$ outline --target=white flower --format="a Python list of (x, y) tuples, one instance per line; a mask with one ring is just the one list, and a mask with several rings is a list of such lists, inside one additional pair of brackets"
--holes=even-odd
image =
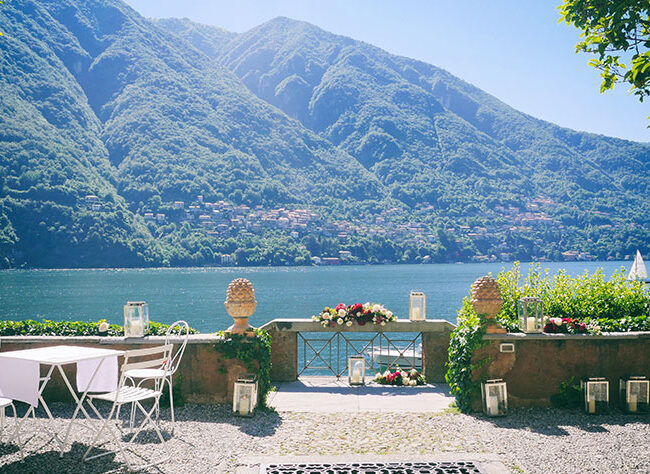
[(322, 317), (324, 320), (328, 320), (330, 319), (330, 315), (328, 311), (327, 313), (322, 313)]
[(340, 326), (341, 325), (344, 323), (344, 320), (340, 318), (337, 320), (337, 322)]
[(378, 372), (375, 377), (375, 379), (378, 379), (382, 378), (382, 374)]
[(383, 377), (386, 377), (390, 375), (390, 371), (388, 369), (383, 373)]
[(402, 378), (407, 378), (408, 376), (407, 372), (403, 371), (401, 371), (400, 374)]
[(410, 375), (415, 376), (419, 375), (418, 374), (418, 371), (414, 368), (410, 370)]
[(109, 324), (105, 321), (99, 324), (98, 331), (101, 332), (107, 332), (109, 328)]
[(346, 326), (351, 327), (353, 323), (352, 322), (350, 319), (348, 322), (347, 320), (346, 324), (345, 322)]
[(390, 311), (388, 311), (385, 313), (388, 318), (391, 318), (393, 315), (394, 314)]
[(318, 321), (319, 319), (315, 314), (313, 317), (312, 315), (312, 320), (314, 321)]
[(550, 318), (551, 322), (556, 325), (559, 326), (561, 326), (563, 323), (561, 318)]
[(384, 322), (383, 320), (381, 323), (381, 326), (385, 326), (386, 324), (385, 320)]
[(343, 309), (341, 309), (338, 311), (338, 315), (341, 317), (344, 317), (346, 313), (347, 312)]
[(382, 307), (378, 304), (376, 304), (372, 306), (372, 311), (375, 312), (379, 312), (381, 308)]
[(413, 379), (409, 381), (409, 385), (412, 386), (416, 386), (417, 384), (417, 380)]
[(406, 378), (402, 378), (402, 385), (407, 385), (409, 384), (409, 380)]

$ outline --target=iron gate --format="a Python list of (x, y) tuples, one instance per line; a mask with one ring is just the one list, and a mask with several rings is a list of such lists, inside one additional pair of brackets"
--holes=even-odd
[(363, 332), (303, 333), (298, 331), (298, 344), (302, 353), (298, 365), (298, 377), (308, 371), (330, 372), (338, 378), (346, 373), (348, 357), (355, 355), (362, 355), (366, 360), (367, 371), (380, 371), (398, 366), (409, 370), (413, 368), (422, 371), (422, 333), (418, 332), (411, 338), (402, 333), (389, 333), (397, 337), (390, 337), (384, 332), (371, 333)]

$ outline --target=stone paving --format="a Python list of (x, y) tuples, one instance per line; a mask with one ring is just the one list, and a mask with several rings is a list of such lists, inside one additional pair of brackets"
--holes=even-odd
[(449, 393), (448, 385), (442, 384), (428, 384), (423, 386), (409, 387), (386, 386), (373, 383), (364, 386), (350, 387), (345, 379), (337, 379), (333, 377), (302, 377), (297, 381), (277, 384), (277, 390), (269, 394), (268, 405), (278, 411), (293, 412), (335, 413), (365, 412), (374, 411), (409, 412), (413, 413), (424, 412), (442, 412), (449, 408), (454, 399)]

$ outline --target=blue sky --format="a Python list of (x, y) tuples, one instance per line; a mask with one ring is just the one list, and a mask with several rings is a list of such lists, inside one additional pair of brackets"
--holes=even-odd
[(570, 128), (640, 141), (650, 141), (649, 121), (650, 103), (643, 104), (630, 94), (625, 84), (618, 85), (615, 90), (603, 94), (599, 92), (600, 78), (597, 71), (587, 65), (588, 55), (574, 53), (579, 31), (558, 22), (559, 16), (557, 10), (560, 0), (455, 0), (319, 0), (126, 0), (135, 10), (148, 17), (187, 17), (194, 21), (217, 26), (236, 32), (243, 32), (274, 17), (283, 16), (310, 22), (326, 30), (370, 43), (393, 53), (421, 60), (436, 65), (477, 86), (517, 109), (536, 117)]

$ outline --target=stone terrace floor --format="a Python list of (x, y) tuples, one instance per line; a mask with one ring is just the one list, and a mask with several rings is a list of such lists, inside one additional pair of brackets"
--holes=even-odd
[[(135, 445), (136, 453), (148, 457), (162, 455), (167, 448), (173, 460), (148, 472), (181, 473), (258, 473), (260, 464), (273, 462), (314, 461), (469, 460), (483, 463), (487, 472), (540, 473), (650, 473), (650, 416), (614, 414), (591, 417), (574, 410), (554, 410), (543, 408), (513, 410), (507, 417), (490, 419), (480, 415), (463, 415), (439, 406), (435, 408), (423, 403), (420, 412), (400, 411), (404, 404), (403, 395), (385, 396), (396, 405), (382, 403), (376, 410), (345, 409), (346, 405), (361, 407), (361, 403), (352, 399), (362, 396), (359, 390), (324, 410), (314, 401), (310, 411), (284, 411), (278, 401), (284, 390), (283, 386), (271, 399), (271, 404), (276, 400), (277, 410), (259, 413), (253, 418), (234, 417), (226, 405), (188, 405), (178, 409), (176, 432), (164, 447), (152, 441), (153, 432), (148, 432), (143, 440)], [(126, 470), (119, 456), (110, 455), (85, 464), (80, 463), (89, 435), (78, 430), (73, 446), (60, 459), (55, 443), (40, 434), (28, 442), (26, 460), (21, 462), (14, 446), (0, 442), (0, 473), (68, 473), (120, 472)], [(70, 417), (73, 407), (69, 404), (51, 404), (55, 416)], [(433, 388), (431, 393), (444, 397), (444, 387)], [(161, 415), (164, 420), (169, 420), (169, 411), (163, 410)], [(63, 430), (63, 421), (55, 421), (59, 430)], [(342, 385), (330, 390), (344, 392)], [(28, 421), (27, 430), (35, 422)], [(293, 396), (299, 396), (293, 387)]]

